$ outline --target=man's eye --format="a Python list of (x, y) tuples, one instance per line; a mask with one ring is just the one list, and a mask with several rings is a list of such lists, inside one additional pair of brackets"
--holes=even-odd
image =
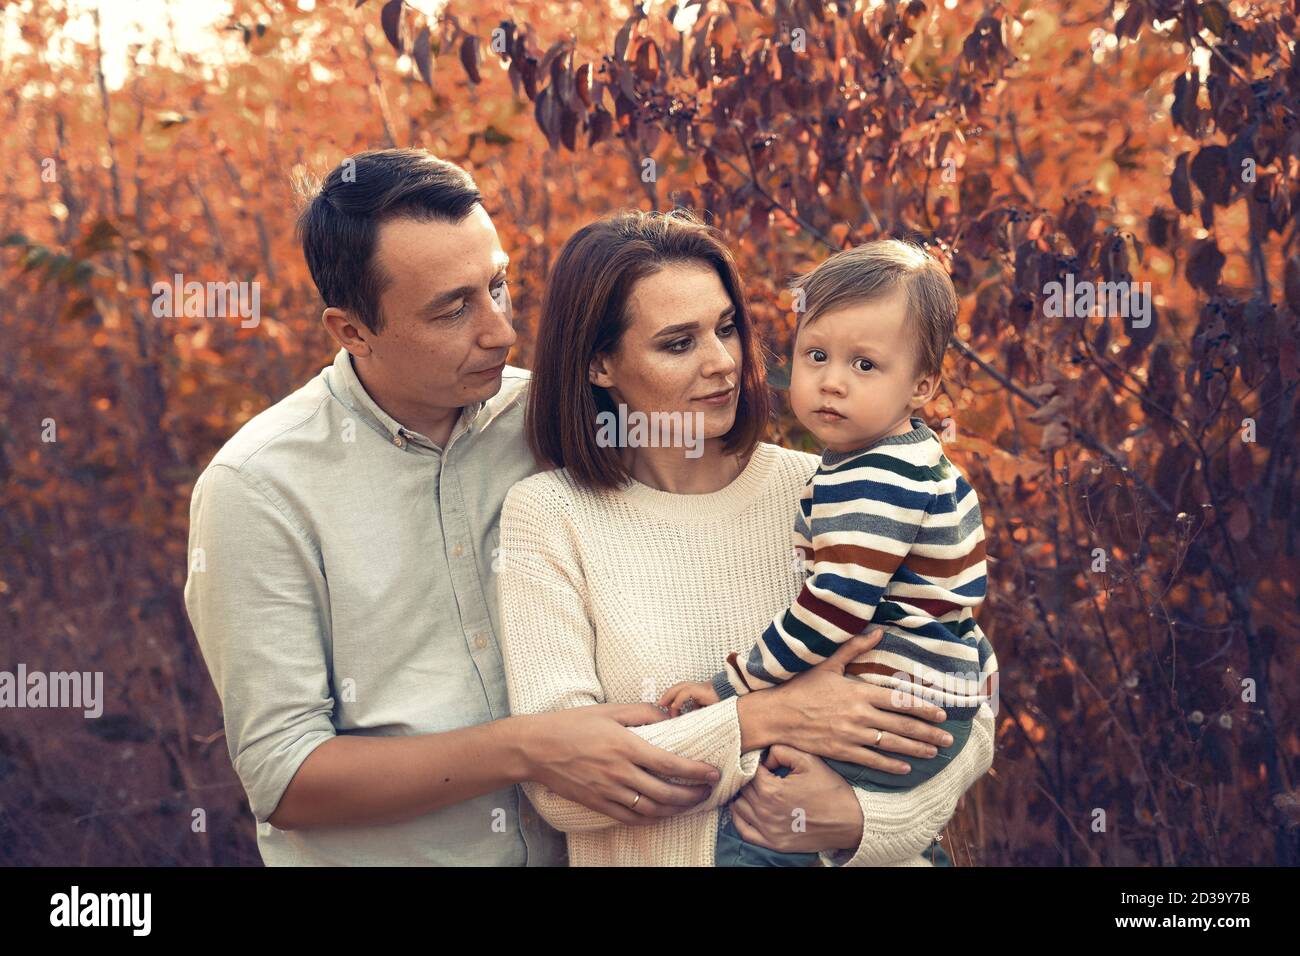
[(853, 367), (860, 371), (867, 372), (873, 369), (874, 365), (871, 361), (864, 358), (854, 360)]

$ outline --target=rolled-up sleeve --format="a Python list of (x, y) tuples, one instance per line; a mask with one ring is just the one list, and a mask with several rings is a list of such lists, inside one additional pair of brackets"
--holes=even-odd
[(272, 487), (231, 466), (214, 464), (199, 477), (191, 501), (188, 575), (184, 592), (187, 611), (222, 705), (228, 750), (257, 822), (267, 822), (297, 770), (313, 750), (336, 733), (331, 717), (335, 705), (329, 678), (329, 596), (318, 550)]

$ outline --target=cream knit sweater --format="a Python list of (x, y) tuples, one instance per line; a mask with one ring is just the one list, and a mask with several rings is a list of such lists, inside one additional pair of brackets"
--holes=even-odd
[[(794, 559), (790, 529), (800, 493), (818, 458), (762, 443), (738, 478), (717, 493), (674, 495), (634, 482), (617, 492), (594, 493), (579, 488), (564, 469), (540, 473), (514, 485), (502, 509), (499, 581), (503, 651), (512, 714), (527, 714), (607, 702), (653, 702), (675, 681), (710, 679), (730, 651), (746, 651), (774, 616), (796, 599), (803, 580), (802, 563)], [(736, 697), (676, 718), (630, 730), (656, 746), (718, 767), (721, 777), (712, 796), (693, 811), (641, 827), (628, 827), (531, 782), (522, 786), (544, 819), (567, 834), (570, 866), (713, 865), (718, 811), (753, 777), (761, 752), (741, 753)], [(870, 793), (855, 789), (865, 820), (860, 847), (821, 856), (824, 865), (930, 865), (919, 856), (946, 824), (963, 792), (991, 766), (993, 751), (993, 719), (986, 707), (977, 718), (967, 746), (944, 772), (909, 792)]]

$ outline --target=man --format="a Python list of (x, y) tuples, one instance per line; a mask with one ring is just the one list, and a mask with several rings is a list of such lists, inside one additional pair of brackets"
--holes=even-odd
[[(611, 705), (508, 720), (492, 565), (496, 522), (507, 489), (536, 469), (521, 437), (526, 372), (504, 365), (514, 335), (505, 251), (467, 173), (420, 150), (360, 153), (332, 172), (298, 221), (304, 252), (325, 304), (323, 323), (341, 347), (333, 364), (302, 388), (251, 420), (221, 449), (195, 485), (191, 513), (191, 572), (185, 588), (186, 607), (223, 704), (228, 746), (256, 818), (259, 848), (266, 864), (563, 864), (563, 838), (537, 817), (515, 784), (535, 779), (576, 800), (590, 801), (621, 779), (677, 813), (704, 798), (717, 771), (650, 746), (622, 727), (664, 719), (651, 704)], [(662, 775), (697, 781), (698, 787), (665, 783)], [(626, 822), (651, 822), (651, 817), (628, 810)]]
[[(419, 150), (381, 150), (352, 156), (330, 173), (297, 223), (305, 257), (326, 307), (321, 320), (340, 347), (333, 363), (306, 385), (252, 419), (219, 451), (193, 490), (186, 607), (223, 706), (228, 749), (256, 820), (260, 853), (269, 865), (334, 864), (553, 865), (565, 862), (563, 837), (537, 816), (516, 785), (530, 779), (628, 826), (691, 810), (710, 794), (717, 769), (656, 748), (625, 728), (666, 719), (653, 704), (602, 705), (510, 718), (492, 568), (500, 508), (510, 485), (535, 471), (522, 430), (527, 373), (504, 364), (515, 338), (505, 255), (477, 189), (466, 171)], [(800, 753), (785, 758), (797, 771), (784, 779), (761, 769), (752, 786), (757, 833), (788, 842), (791, 806), (807, 812), (809, 838), (859, 852), (871, 840), (850, 787), (832, 793)], [(753, 698), (749, 720), (775, 741), (796, 721), (816, 720), (806, 702), (920, 739), (911, 717), (888, 726), (867, 704), (879, 689), (839, 676), (861, 637), (834, 664)], [(630, 789), (648, 798), (626, 807), (619, 797)]]

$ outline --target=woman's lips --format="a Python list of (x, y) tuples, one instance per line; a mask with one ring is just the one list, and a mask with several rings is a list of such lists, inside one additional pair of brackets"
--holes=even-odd
[(735, 394), (735, 389), (731, 388), (723, 392), (716, 394), (695, 399), (694, 401), (714, 406), (723, 406), (730, 403)]

